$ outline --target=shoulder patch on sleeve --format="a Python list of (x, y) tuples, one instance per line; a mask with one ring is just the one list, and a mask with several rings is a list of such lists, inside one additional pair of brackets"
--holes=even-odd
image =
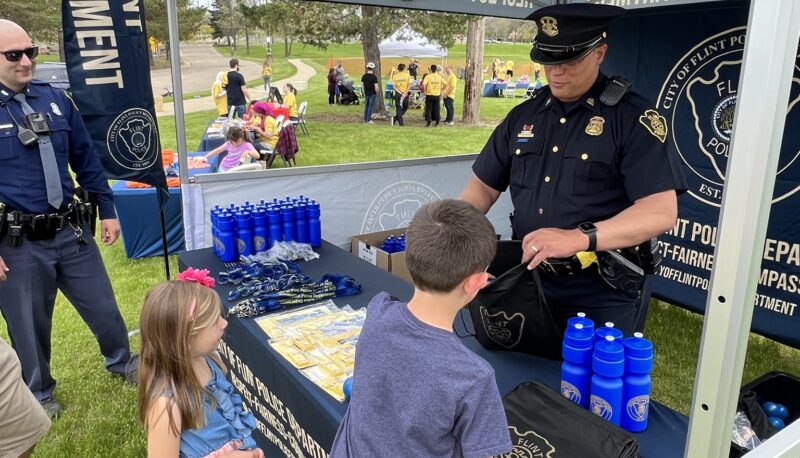
[(648, 131), (652, 135), (664, 144), (667, 136), (667, 122), (665, 117), (661, 115), (654, 109), (648, 109), (639, 117), (639, 121)]

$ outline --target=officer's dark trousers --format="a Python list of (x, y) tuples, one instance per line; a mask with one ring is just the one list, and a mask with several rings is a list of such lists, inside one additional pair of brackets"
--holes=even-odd
[(437, 125), (439, 124), (440, 120), (441, 96), (432, 96), (428, 95), (426, 98), (425, 111), (426, 111), (425, 115), (426, 125), (430, 125), (432, 121)]
[(127, 330), (118, 308), (101, 256), (88, 228), (83, 229), (83, 239), (87, 244), (78, 246), (74, 232), (68, 225), (59, 231), (54, 239), (38, 241), (23, 240), (19, 247), (9, 247), (6, 239), (0, 241), (0, 255), (9, 269), (7, 282), (0, 282), (0, 310), (7, 323), (12, 343), (21, 361), (23, 377), (37, 399), (42, 400), (52, 395), (56, 383), (50, 371), (52, 317), (57, 290), (61, 290), (94, 334), (108, 370), (123, 375), (130, 356)]
[(639, 297), (631, 298), (624, 293), (614, 289), (601, 278), (596, 268), (592, 267), (584, 273), (554, 277), (542, 272), (541, 277), (545, 297), (553, 312), (555, 320), (562, 330), (566, 328), (566, 320), (580, 312), (585, 312), (595, 323), (595, 327), (601, 327), (607, 322), (613, 322), (616, 327), (623, 331), (626, 337), (633, 333), (639, 305)]
[(406, 112), (408, 108), (408, 96), (403, 98), (401, 94), (394, 92), (395, 115), (396, 121), (400, 126), (404, 126), (404, 121), (403, 117)]

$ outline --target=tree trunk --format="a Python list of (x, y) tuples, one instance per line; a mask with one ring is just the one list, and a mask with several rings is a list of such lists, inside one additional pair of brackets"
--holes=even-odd
[(485, 17), (480, 17), (469, 22), (467, 36), (467, 58), (465, 80), (465, 85), (462, 122), (465, 124), (478, 124), (480, 121), (480, 99), (482, 92), (482, 77), (483, 55), (485, 28)]
[(245, 26), (245, 30), (246, 48), (246, 55), (248, 55), (248, 57), (250, 53), (249, 34), (249, 28), (246, 21), (244, 22)]
[(290, 55), (290, 51), (289, 40), (287, 36), (284, 36), (284, 57), (289, 57)]
[(362, 17), (361, 26), (362, 46), (365, 59), (364, 66), (368, 62), (372, 62), (375, 64), (374, 73), (378, 80), (379, 89), (376, 96), (376, 101), (371, 114), (377, 113), (381, 114), (385, 112), (383, 92), (382, 76), (379, 45), (378, 28), (374, 18), (378, 13), (377, 7), (369, 6), (362, 6)]

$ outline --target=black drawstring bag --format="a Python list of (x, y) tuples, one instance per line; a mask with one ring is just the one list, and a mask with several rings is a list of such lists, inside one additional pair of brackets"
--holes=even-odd
[(527, 264), (520, 263), (522, 254), (520, 241), (500, 241), (497, 247), (497, 254), (487, 271), (497, 278), (479, 292), (475, 298), (467, 305), (475, 331), (475, 336), (479, 343), (490, 350), (515, 351), (556, 360), (561, 360), (561, 344), (562, 336), (543, 295), (538, 270), (527, 270)]
[(555, 458), (563, 457), (600, 458), (634, 458), (638, 456), (639, 444), (633, 436), (621, 428), (578, 406), (540, 382), (522, 383), (504, 397), (503, 402), (509, 425), (509, 431), (513, 448), (511, 454), (504, 457), (518, 457), (539, 456)]

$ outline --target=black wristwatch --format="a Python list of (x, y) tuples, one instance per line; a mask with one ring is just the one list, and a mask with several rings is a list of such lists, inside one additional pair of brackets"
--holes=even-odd
[(589, 222), (585, 222), (578, 225), (579, 230), (588, 236), (589, 240), (589, 245), (586, 251), (596, 251), (597, 241), (597, 229), (594, 223)]

